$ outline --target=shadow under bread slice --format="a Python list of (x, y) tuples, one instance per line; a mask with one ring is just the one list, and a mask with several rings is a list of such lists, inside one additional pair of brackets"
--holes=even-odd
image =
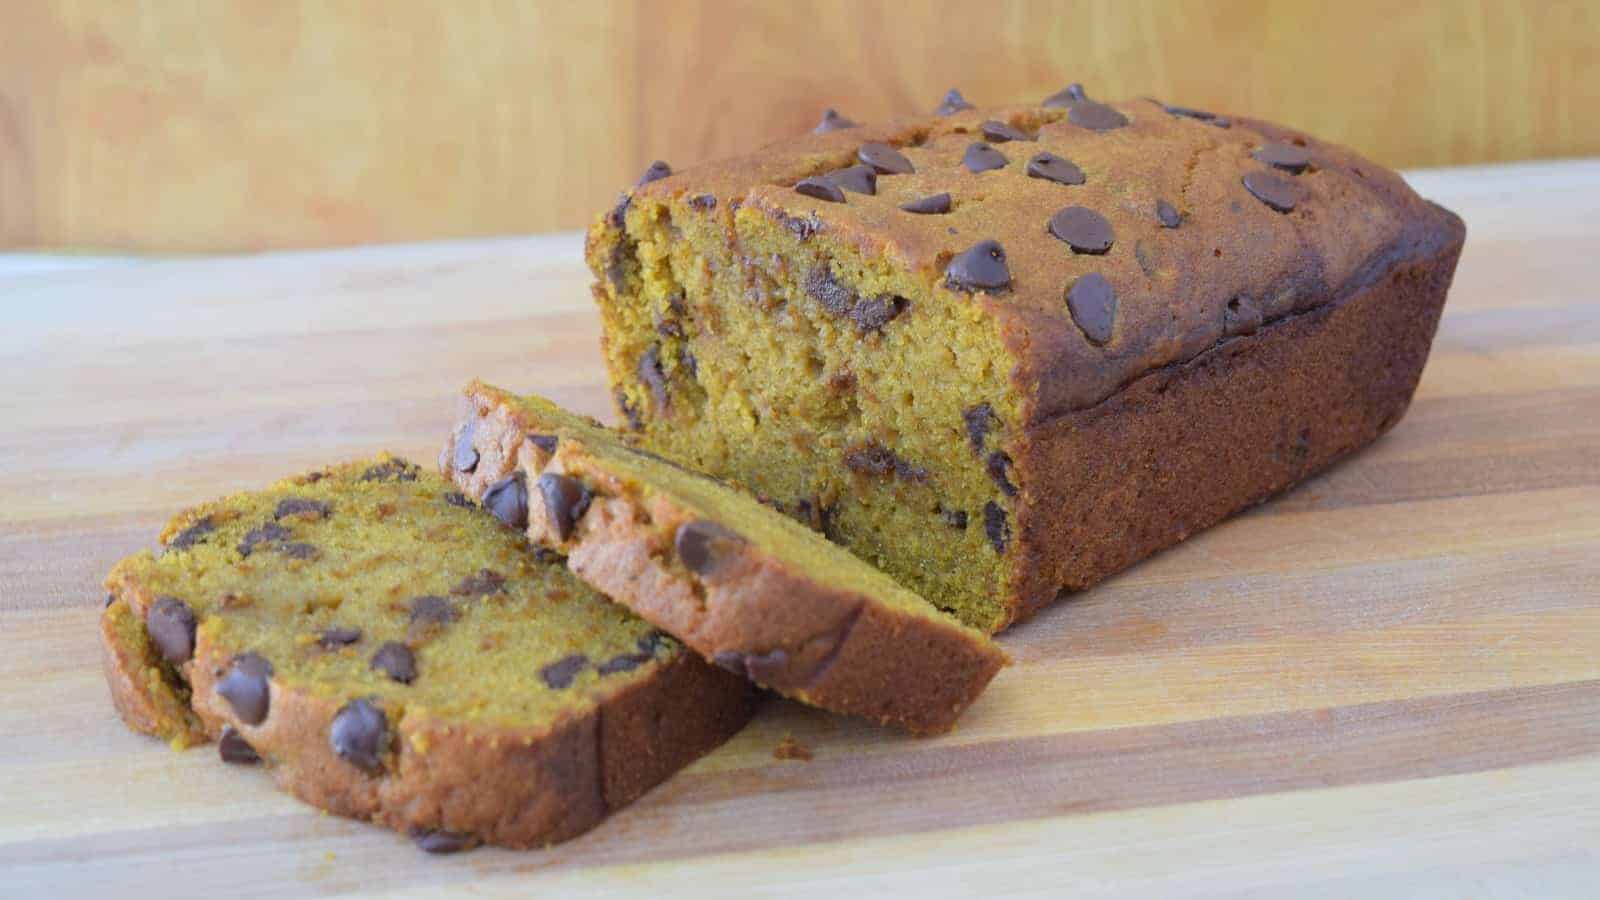
[(537, 397), (519, 397), (476, 382), (440, 462), (461, 487), (507, 523), (523, 529), (538, 543), (567, 554), (569, 567), (591, 584), (718, 664), (788, 696), (828, 710), (861, 716), (919, 733), (946, 732), (1008, 659), (988, 637), (938, 610), (879, 571), (817, 534), (729, 486), (632, 447), (615, 433)]
[(142, 552), (120, 562), (110, 574), (102, 629), (112, 700), (130, 727), (181, 743), (217, 740), (222, 761), (264, 766), (283, 788), (316, 807), (407, 831), (425, 851), (448, 852), (483, 842), (517, 848), (550, 844), (579, 834), (729, 737), (749, 718), (755, 693), (745, 681), (709, 665), (671, 638), (599, 594), (471, 503), (444, 480), (398, 458), (382, 457), (320, 471), (196, 507), (168, 524), (159, 553)]

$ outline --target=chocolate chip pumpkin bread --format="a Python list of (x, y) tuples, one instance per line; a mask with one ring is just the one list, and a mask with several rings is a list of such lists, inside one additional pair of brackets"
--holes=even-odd
[(215, 739), (224, 762), (265, 766), (285, 789), (317, 807), (408, 831), (425, 851), (450, 851), (481, 842), (524, 848), (571, 838), (726, 739), (747, 720), (754, 694), (744, 680), (714, 667), (571, 575), (560, 562), (539, 554), (437, 476), (395, 457), (330, 468), (199, 506), (167, 525), (160, 554), (144, 552), (118, 563), (106, 582), (111, 595), (101, 624), (113, 701), (130, 727), (182, 744)]
[(631, 446), (616, 433), (536, 397), (520, 397), (475, 382), (439, 461), (461, 489), (542, 545), (565, 555), (573, 572), (718, 664), (786, 695), (826, 709), (861, 716), (923, 734), (947, 731), (1006, 661), (1004, 654), (985, 635), (948, 616), (889, 577), (742, 492)]
[(743, 157), (675, 173), (662, 162), (591, 227), (586, 251), (604, 327), (604, 354), (619, 411), (646, 447), (749, 487), (978, 628), (995, 630), (1309, 476), (1374, 439), (1401, 418), (1419, 378), (1465, 233), (1460, 218), (1414, 194), (1399, 176), (1345, 149), (1282, 126), (1151, 101), (1098, 103), (1076, 85), (1034, 104), (979, 109), (953, 91), (933, 114), (861, 126), (835, 112), (811, 133)]

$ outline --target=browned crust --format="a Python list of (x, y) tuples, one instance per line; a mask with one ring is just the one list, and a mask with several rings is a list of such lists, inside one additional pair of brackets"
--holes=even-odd
[(122, 720), (131, 730), (163, 739), (179, 749), (206, 742), (208, 738), (203, 727), (176, 686), (159, 676), (159, 667), (152, 647), (141, 624), (135, 629), (123, 628), (136, 614), (121, 599), (114, 599), (102, 612), (100, 626), (102, 664), (113, 705)]
[[(1101, 134), (1071, 125), (1065, 110), (1027, 104), (974, 108), (946, 116), (917, 115), (783, 140), (751, 153), (688, 168), (630, 191), (630, 206), (669, 203), (673, 216), (715, 221), (730, 229), (736, 209), (755, 209), (808, 241), (812, 235), (938, 284), (950, 259), (979, 239), (997, 239), (1004, 245), (1012, 280), (1004, 292), (971, 295), (994, 321), (1018, 367), (1013, 373), (1024, 403), (1020, 428), (1101, 403), (1144, 374), (1194, 358), (1229, 335), (1225, 307), (1240, 296), (1270, 320), (1336, 301), (1346, 287), (1400, 259), (1460, 220), (1417, 196), (1397, 174), (1337, 145), (1274, 123), (1233, 115), (1228, 129), (1189, 117), (1172, 115), (1151, 98), (1109, 103), (1129, 120), (1126, 126)], [(918, 163), (916, 174), (883, 177), (874, 197), (852, 196), (840, 204), (796, 193), (798, 179), (856, 163), (857, 149), (868, 140), (892, 143)], [(1272, 169), (1250, 155), (1268, 142), (1298, 143), (1312, 160), (1305, 172), (1290, 177), (1303, 198), (1289, 213), (1276, 212), (1249, 194), (1241, 178)], [(1068, 314), (1062, 293), (1073, 280), (1093, 270), (1115, 285), (1118, 304), (1113, 335), (1103, 347), (1089, 342)], [(1066, 254), (1044, 226), (1052, 214), (1067, 203), (1091, 208), (1112, 223), (1118, 244), (1104, 256)], [(1037, 141), (1000, 145), (1010, 163), (1002, 172), (968, 173), (958, 162), (980, 123), (993, 118), (1037, 131)], [(605, 296), (613, 250), (626, 245), (625, 221), (608, 212), (594, 219), (585, 250), (601, 298)], [(1066, 157), (1083, 168), (1088, 181), (1069, 190), (1021, 175), (1022, 160), (1042, 148)], [(945, 216), (907, 216), (890, 200), (914, 184), (915, 194), (952, 193), (956, 206)], [(1174, 203), (1185, 219), (1178, 229), (1161, 228), (1153, 209), (1158, 197)], [(688, 199), (709, 193), (717, 204), (696, 207)], [(631, 378), (629, 369), (611, 372), (615, 383)]]
[(1013, 450), (1022, 485), (1010, 604), (1012, 620), (1026, 616), (1068, 592), (1081, 589), (1309, 477), (1373, 441), (1401, 418), (1420, 379), (1464, 237), (1458, 219), (1431, 254), (1392, 264), (1378, 279), (1340, 300), (1220, 344), (1195, 359), (1148, 374), (1099, 405), (1056, 418), (1027, 431)]
[[(193, 710), (205, 735), (215, 738), (230, 725), (262, 756), (275, 780), (285, 790), (315, 807), (408, 832), (445, 831), (476, 841), (514, 848), (545, 846), (574, 837), (729, 738), (742, 727), (754, 710), (755, 693), (747, 683), (686, 653), (657, 665), (656, 677), (620, 688), (587, 712), (562, 718), (542, 728), (469, 727), (386, 705), (393, 739), (381, 773), (369, 774), (337, 756), (329, 743), (329, 728), (341, 702), (271, 680), (270, 715), (258, 726), (242, 723), (214, 689), (235, 651), (213, 641), (202, 621), (193, 659), (179, 668), (192, 690)], [(155, 598), (119, 566), (106, 585), (142, 619)], [(123, 691), (108, 669), (114, 700)]]
[[(672, 562), (671, 536), (696, 514), (657, 492), (645, 498), (587, 453), (580, 438), (564, 437), (554, 458), (524, 437), (528, 431), (549, 430), (549, 423), (529, 422), (509, 395), (485, 385), (473, 384), (462, 416), (481, 416), (473, 435), (480, 461), (471, 475), (445, 469), (463, 490), (480, 498), (488, 485), (521, 469), (531, 484), (544, 471), (580, 474), (598, 495), (567, 541), (551, 535), (540, 492), (530, 489), (528, 536), (565, 552), (573, 572), (711, 660), (746, 672), (768, 687), (821, 708), (861, 716), (923, 735), (946, 732), (1008, 660), (998, 647), (970, 629), (886, 607), (869, 596), (827, 585), (747, 542), (731, 549), (712, 571), (699, 576)], [(452, 430), (451, 445), (465, 431), (465, 418)]]

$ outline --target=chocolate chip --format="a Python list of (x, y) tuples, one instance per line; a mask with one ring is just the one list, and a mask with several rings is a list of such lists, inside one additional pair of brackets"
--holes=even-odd
[(193, 658), (197, 621), (195, 614), (188, 604), (174, 597), (164, 596), (156, 599), (147, 613), (145, 624), (149, 637), (166, 661), (174, 665), (179, 665)]
[(1114, 291), (1109, 281), (1098, 272), (1091, 272), (1077, 278), (1067, 292), (1067, 305), (1073, 320), (1091, 343), (1101, 346), (1111, 339), (1113, 330), (1117, 303)]
[(1263, 312), (1250, 296), (1243, 294), (1238, 294), (1230, 298), (1224, 308), (1224, 333), (1230, 336), (1245, 335), (1253, 333), (1260, 328), (1264, 320)]
[(185, 551), (199, 543), (215, 531), (215, 525), (210, 516), (205, 516), (198, 519), (178, 533), (167, 545), (167, 549)]
[(621, 193), (614, 207), (607, 213), (606, 221), (612, 228), (621, 229), (625, 226), (625, 216), (631, 205), (632, 195), (628, 193)]
[(248, 652), (234, 657), (228, 670), (216, 684), (216, 693), (228, 701), (234, 712), (244, 724), (259, 725), (268, 715), (270, 704), (269, 679), (274, 669), (268, 660), (256, 653)]
[(687, 202), (690, 207), (701, 210), (707, 210), (714, 209), (717, 203), (717, 198), (713, 195), (703, 193), (690, 197)]
[(1202, 121), (1209, 121), (1216, 118), (1215, 114), (1202, 110), (1180, 106), (1164, 105), (1163, 107), (1166, 112), (1175, 116), (1191, 118)]
[(947, 193), (938, 193), (902, 204), (899, 208), (904, 211), (915, 214), (947, 214), (951, 208), (951, 195)]
[(1087, 101), (1088, 99), (1080, 83), (1072, 83), (1062, 90), (1046, 98), (1040, 105), (1047, 107), (1065, 108), (1081, 102)]
[(982, 123), (979, 127), (980, 132), (986, 140), (995, 143), (1002, 143), (1014, 141), (1033, 141), (1033, 137), (1007, 123), (996, 120), (989, 120)]
[(1010, 538), (1010, 528), (1005, 511), (993, 501), (989, 501), (984, 506), (985, 534), (996, 552), (1003, 554)]
[(1080, 185), (1085, 183), (1085, 176), (1081, 169), (1071, 162), (1048, 152), (1042, 152), (1029, 159), (1026, 168), (1026, 174), (1031, 177), (1043, 179), (1063, 185)]
[(567, 559), (566, 555), (560, 553), (545, 547), (533, 547), (533, 556), (535, 561), (541, 564), (548, 565), (555, 565), (559, 564), (564, 565)]
[(109, 608), (116, 600), (115, 594), (108, 592), (103, 603), (103, 609)]
[(836, 316), (847, 316), (859, 298), (858, 294), (836, 278), (827, 265), (812, 268), (806, 275), (802, 285), (807, 295), (814, 299), (830, 313)]
[(404, 459), (394, 458), (368, 468), (359, 479), (364, 482), (371, 481), (416, 481), (420, 468)]
[(1083, 128), (1099, 132), (1111, 130), (1128, 125), (1129, 121), (1123, 114), (1109, 106), (1092, 101), (1078, 102), (1071, 106), (1068, 113), (1068, 121)]
[(789, 661), (786, 651), (780, 648), (765, 653), (755, 654), (733, 651), (719, 651), (713, 655), (712, 662), (716, 665), (751, 680), (769, 683), (784, 679)]
[(841, 542), (841, 536), (836, 527), (838, 508), (836, 504), (824, 503), (819, 499), (815, 509), (814, 518), (817, 530), (828, 540), (837, 543)]
[(871, 196), (876, 194), (877, 174), (874, 169), (866, 165), (857, 165), (830, 172), (827, 177), (844, 190)]
[(249, 557), (258, 547), (264, 544), (274, 544), (283, 542), (292, 536), (292, 532), (286, 527), (273, 523), (268, 523), (248, 531), (237, 549), (241, 556)]
[(652, 344), (641, 355), (637, 365), (637, 373), (639, 380), (649, 388), (658, 410), (668, 410), (670, 401), (667, 378), (660, 357), (660, 345)]
[(970, 145), (966, 150), (963, 157), (963, 164), (970, 172), (977, 173), (1002, 168), (1008, 164), (1008, 160), (1002, 153), (985, 143), (977, 142)]
[(288, 542), (277, 545), (275, 549), (282, 555), (288, 558), (303, 560), (310, 560), (318, 557), (321, 553), (315, 545), (304, 542)]
[(637, 243), (627, 238), (613, 247), (608, 256), (605, 272), (614, 292), (620, 295), (626, 292), (628, 285), (628, 277), (631, 271), (636, 271), (639, 264), (634, 252)]
[(1252, 157), (1259, 161), (1295, 174), (1303, 172), (1310, 164), (1310, 156), (1308, 151), (1302, 147), (1276, 142), (1268, 142), (1253, 153)]
[(1011, 276), (1007, 266), (1005, 251), (997, 240), (985, 240), (974, 245), (954, 257), (945, 270), (945, 282), (948, 287), (968, 292), (982, 290), (996, 292), (1008, 290), (1011, 284)]
[(306, 516), (319, 519), (327, 519), (331, 514), (331, 505), (326, 502), (309, 498), (289, 497), (279, 502), (274, 513), (274, 520), (280, 520), (286, 517), (297, 516)]
[(557, 434), (542, 434), (529, 432), (526, 436), (528, 440), (546, 454), (554, 454), (559, 446), (559, 439)]
[(1294, 209), (1303, 196), (1303, 191), (1299, 186), (1268, 171), (1252, 171), (1243, 176), (1243, 185), (1252, 195), (1270, 208), (1280, 213), (1286, 213)]
[(982, 451), (987, 434), (991, 429), (999, 424), (999, 420), (990, 403), (983, 402), (964, 411), (963, 417), (970, 444), (975, 454)]
[(989, 475), (1006, 496), (1016, 496), (1018, 489), (1009, 479), (1009, 471), (1012, 461), (1008, 455), (998, 450), (990, 454), (986, 463), (986, 468)]
[(538, 478), (537, 485), (544, 502), (548, 521), (558, 540), (565, 541), (569, 538), (576, 524), (588, 509), (592, 496), (587, 486), (576, 479), (565, 475), (547, 472)]
[(421, 828), (411, 828), (408, 832), (416, 847), (426, 853), (439, 855), (456, 853), (473, 847), (476, 843), (470, 836), (442, 830)]
[(746, 543), (743, 537), (716, 522), (700, 519), (684, 522), (677, 530), (674, 542), (675, 551), (680, 561), (692, 572), (702, 575), (711, 574), (731, 555)]
[(940, 514), (944, 522), (949, 526), (958, 530), (965, 530), (968, 523), (968, 516), (966, 512), (962, 510), (942, 510)]
[(458, 617), (458, 613), (452, 603), (446, 598), (434, 595), (424, 595), (411, 599), (409, 617), (411, 622), (422, 624), (445, 624), (453, 621)]
[(866, 476), (884, 479), (893, 476), (903, 480), (919, 482), (925, 481), (928, 475), (926, 468), (911, 464), (889, 449), (874, 441), (870, 441), (847, 449), (843, 457), (844, 464), (852, 471)]
[(254, 765), (261, 763), (261, 758), (255, 750), (232, 725), (224, 725), (218, 744), (219, 756), (224, 763), (242, 765)]
[(602, 676), (630, 671), (644, 664), (653, 660), (653, 656), (643, 653), (635, 653), (616, 656), (597, 667), (597, 672)]
[(461, 492), (457, 491), (450, 491), (443, 494), (443, 499), (447, 504), (467, 509), (473, 508), (475, 504)]
[(526, 528), (528, 521), (528, 500), (525, 474), (519, 470), (491, 485), (482, 498), (483, 506), (504, 524), (519, 530)]
[(1075, 253), (1097, 255), (1106, 253), (1113, 244), (1114, 237), (1111, 225), (1097, 213), (1082, 206), (1069, 206), (1057, 212), (1051, 217), (1048, 227), (1050, 233), (1070, 246)]
[(672, 642), (670, 638), (665, 633), (658, 630), (652, 630), (639, 638), (635, 644), (641, 653), (654, 654), (663, 647), (669, 646)]
[(506, 577), (488, 568), (481, 568), (477, 573), (467, 576), (450, 589), (451, 594), (457, 596), (482, 596), (501, 592), (506, 582)]
[(409, 684), (415, 679), (417, 672), (415, 656), (409, 647), (397, 641), (389, 641), (382, 644), (372, 658), (369, 667), (374, 670), (382, 672), (395, 681), (404, 684)]
[(869, 142), (862, 145), (857, 152), (857, 157), (861, 163), (869, 167), (878, 174), (886, 175), (914, 173), (915, 169), (911, 161), (891, 145), (879, 142)]
[(1212, 126), (1222, 129), (1227, 129), (1231, 127), (1231, 119), (1224, 117), (1216, 117), (1209, 122)]
[(960, 111), (975, 108), (969, 104), (957, 89), (952, 88), (944, 96), (933, 114), (941, 116), (948, 116)]
[(656, 160), (645, 170), (636, 183), (636, 187), (641, 187), (647, 184), (672, 175), (671, 167), (664, 161)]
[(540, 669), (540, 678), (552, 689), (564, 689), (570, 686), (576, 678), (591, 663), (584, 654), (571, 654)]
[(1181, 221), (1181, 216), (1177, 209), (1164, 199), (1157, 199), (1155, 208), (1158, 221), (1165, 228), (1174, 229), (1179, 228)]
[(859, 299), (848, 315), (855, 323), (860, 333), (867, 333), (877, 331), (897, 317), (906, 309), (908, 302), (905, 298), (895, 295), (881, 295), (877, 297)]
[(478, 421), (477, 416), (472, 416), (467, 422), (456, 442), (453, 455), (453, 464), (457, 472), (468, 473), (474, 472), (481, 458), (474, 445)]
[(335, 649), (353, 644), (360, 640), (363, 633), (360, 628), (350, 627), (331, 627), (322, 632), (317, 640), (318, 645), (324, 649)]
[(810, 212), (802, 217), (789, 215), (782, 213), (775, 214), (778, 221), (802, 243), (823, 229), (823, 224), (815, 212)]
[(909, 303), (903, 297), (888, 295), (863, 299), (853, 290), (839, 281), (826, 266), (818, 266), (808, 272), (803, 282), (803, 289), (832, 315), (850, 318), (862, 334), (880, 329), (903, 312)]
[(845, 202), (844, 192), (826, 176), (815, 176), (802, 179), (793, 187), (799, 194), (830, 202), (841, 203)]
[(832, 108), (826, 108), (823, 113), (820, 122), (813, 130), (813, 134), (823, 134), (838, 130), (847, 129), (857, 127), (857, 123), (845, 117)]
[(381, 708), (367, 699), (354, 699), (343, 705), (333, 718), (329, 734), (330, 744), (336, 755), (371, 775), (382, 769), (381, 758), (387, 743), (387, 717)]

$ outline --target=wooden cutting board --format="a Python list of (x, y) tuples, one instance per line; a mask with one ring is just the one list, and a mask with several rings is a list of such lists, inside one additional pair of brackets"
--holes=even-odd
[[(1039, 893), (1341, 895), (1591, 894), (1600, 878), (1600, 238), (1600, 161), (1419, 174), (1418, 189), (1464, 215), (1471, 235), (1422, 386), (1408, 417), (1375, 447), (1288, 495), (1195, 538), (1003, 635), (1016, 660), (948, 738), (918, 741), (774, 700), (739, 737), (585, 837), (547, 851), (426, 857), (392, 833), (313, 812), (274, 790), (263, 773), (221, 766), (209, 748), (179, 754), (124, 729), (112, 713), (99, 673), (94, 632), (102, 576), (116, 559), (152, 542), (164, 519), (183, 505), (320, 463), (388, 448), (430, 461), (451, 414), (454, 390), (475, 374), (608, 414), (576, 236), (138, 264), (0, 279), (0, 629), (0, 895), (263, 895), (358, 892), (706, 895)], [(811, 761), (774, 759), (774, 748), (789, 735), (813, 752)]]

